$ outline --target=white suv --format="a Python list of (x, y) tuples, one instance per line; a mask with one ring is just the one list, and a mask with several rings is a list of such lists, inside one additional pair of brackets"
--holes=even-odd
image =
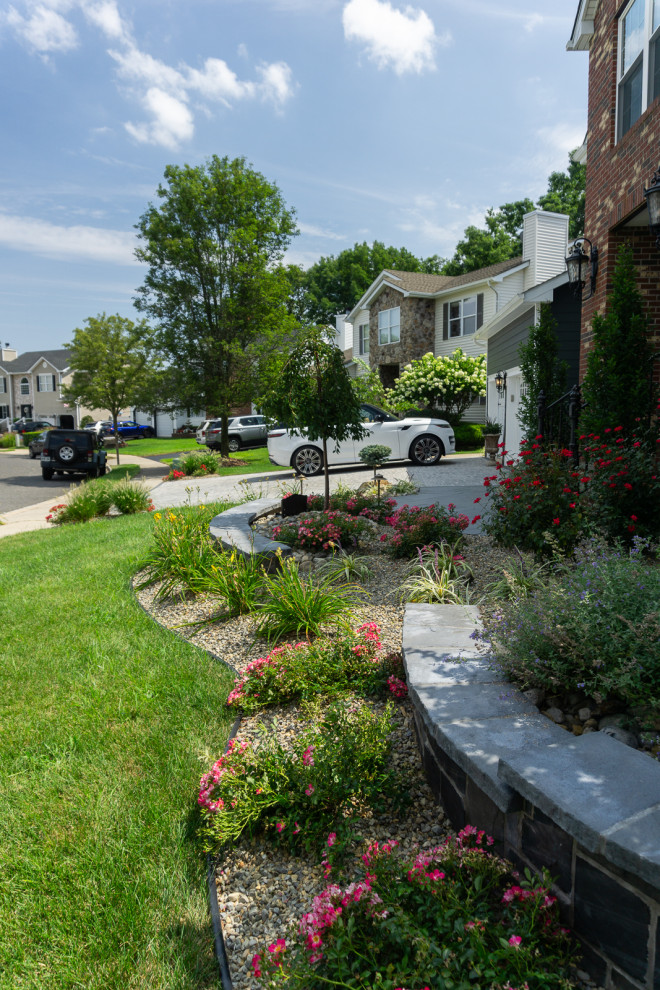
[[(241, 447), (258, 446), (265, 446), (267, 442), (268, 430), (268, 425), (265, 417), (261, 415), (231, 416), (228, 421), (229, 447), (230, 452), (237, 452)], [(212, 450), (220, 450), (222, 419), (217, 419), (205, 424), (206, 428), (204, 436), (204, 440), (200, 441)]]

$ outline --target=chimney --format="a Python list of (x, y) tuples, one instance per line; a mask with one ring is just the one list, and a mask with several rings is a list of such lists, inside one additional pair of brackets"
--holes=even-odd
[(4, 347), (0, 349), (0, 362), (4, 364), (16, 360), (17, 356), (17, 352), (13, 347), (12, 349), (7, 342)]
[(569, 216), (562, 214), (536, 210), (523, 216), (523, 259), (531, 262), (524, 273), (524, 289), (527, 290), (560, 274), (566, 270), (565, 259), (567, 253)]

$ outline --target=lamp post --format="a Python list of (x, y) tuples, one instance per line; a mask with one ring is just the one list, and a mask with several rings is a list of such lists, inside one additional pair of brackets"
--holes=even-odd
[(495, 377), (495, 384), (498, 395), (504, 398), (504, 414), (502, 422), (502, 439), (503, 449), (505, 449), (506, 441), (507, 407), (506, 403), (507, 383), (507, 371), (499, 371)]
[[(598, 250), (587, 237), (576, 239), (570, 252), (565, 259), (570, 284), (578, 295), (584, 300), (591, 298), (594, 294), (598, 264)], [(582, 293), (588, 277), (589, 279), (589, 295), (583, 296)]]

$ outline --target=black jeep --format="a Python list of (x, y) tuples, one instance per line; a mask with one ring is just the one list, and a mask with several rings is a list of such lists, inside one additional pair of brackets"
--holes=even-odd
[(41, 455), (42, 479), (51, 480), (54, 474), (82, 473), (92, 477), (100, 477), (106, 473), (106, 464), (107, 454), (95, 433), (84, 430), (69, 430), (58, 428), (49, 431), (46, 435)]

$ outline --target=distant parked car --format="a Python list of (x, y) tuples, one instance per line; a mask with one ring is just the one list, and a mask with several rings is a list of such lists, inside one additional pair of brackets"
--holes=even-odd
[(12, 424), (11, 431), (22, 434), (29, 432), (34, 432), (52, 427), (54, 425), (47, 421), (25, 420)]
[[(128, 420), (119, 420), (117, 426), (117, 434), (125, 439), (138, 438), (147, 438), (152, 437), (156, 434), (151, 426), (140, 424), (134, 421)], [(110, 435), (114, 435), (114, 428), (111, 422), (108, 428), (104, 432)]]
[[(266, 446), (268, 434), (268, 424), (265, 417), (261, 415), (242, 416), (230, 417), (228, 421), (229, 448), (230, 452), (237, 452), (241, 447), (258, 446)], [(206, 430), (204, 442), (207, 447), (213, 450), (219, 450), (221, 445), (222, 420), (218, 419), (210, 422)]]
[(201, 445), (205, 445), (205, 437), (206, 431), (210, 425), (212, 421), (207, 419), (196, 431), (196, 442)]
[[(327, 447), (329, 465), (360, 462), (360, 452), (366, 445), (377, 444), (387, 446), (391, 449), (391, 460), (409, 459), (416, 465), (436, 465), (442, 456), (455, 453), (455, 438), (453, 430), (448, 422), (438, 419), (409, 417), (400, 420), (383, 410), (369, 404), (362, 404), (362, 422), (367, 434), (362, 440), (349, 439), (339, 444), (337, 451), (335, 441), (329, 441)], [(301, 433), (283, 428), (272, 428), (268, 434), (268, 452), (271, 463), (283, 466), (290, 466), (300, 474), (310, 476), (320, 473), (323, 469), (323, 453), (320, 440), (310, 441)]]
[(112, 428), (112, 421), (109, 420), (105, 421), (97, 421), (86, 426), (84, 429), (89, 431), (94, 432), (99, 436), (103, 434), (108, 431), (108, 428)]
[(107, 456), (99, 439), (91, 430), (67, 430), (59, 428), (46, 431), (41, 455), (42, 479), (51, 480), (54, 474), (69, 474), (82, 473), (92, 477), (100, 477), (106, 473), (106, 464)]
[(45, 430), (30, 442), (28, 446), (29, 456), (31, 459), (35, 459), (41, 454), (48, 431)]

